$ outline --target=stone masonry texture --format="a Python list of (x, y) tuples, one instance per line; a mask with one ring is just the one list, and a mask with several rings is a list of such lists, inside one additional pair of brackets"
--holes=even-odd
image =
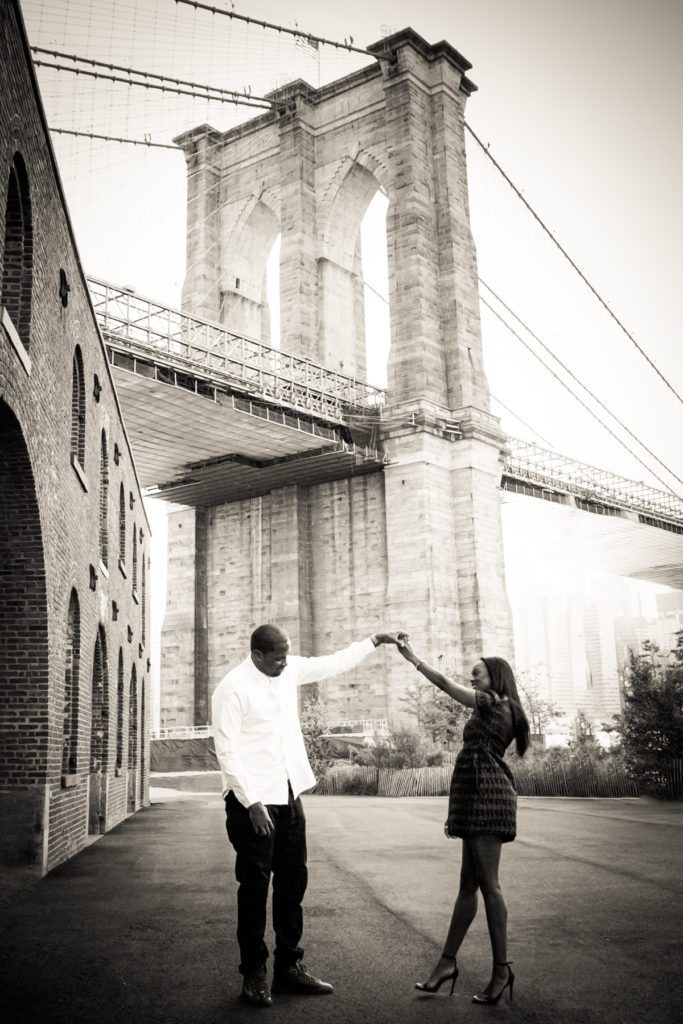
[[(470, 226), (464, 128), (465, 101), (475, 87), (466, 76), (470, 64), (447, 43), (431, 45), (408, 28), (370, 47), (388, 58), (318, 90), (299, 80), (272, 93), (280, 108), (221, 134), (205, 124), (178, 138), (189, 165), (188, 270), (183, 292), (186, 309), (220, 320), (233, 330), (259, 331), (266, 342), (266, 263), (275, 238), (280, 234), (281, 348), (315, 359), (327, 367), (363, 377), (366, 365), (359, 227), (370, 202), (380, 187), (388, 195), (387, 230), (391, 340), (387, 397), (379, 434), (389, 463), (376, 473), (309, 487), (291, 486), (248, 500), (209, 509), (200, 551), (206, 583), (198, 597), (189, 534), (181, 534), (180, 521), (191, 531), (191, 511), (172, 516), (167, 633), (178, 651), (162, 669), (162, 714), (180, 724), (192, 724), (196, 650), (207, 660), (202, 668), (209, 690), (247, 652), (249, 632), (262, 621), (276, 621), (289, 631), (294, 653), (321, 655), (379, 628), (407, 627), (421, 655), (448, 673), (462, 673), (483, 653), (512, 656), (511, 620), (504, 579), (500, 502), (501, 453), (505, 440), (491, 411), (482, 357), (476, 255)], [(382, 650), (350, 675), (322, 686), (332, 719), (402, 716), (401, 696), (414, 679), (404, 662)], [(197, 644), (197, 621), (206, 622), (207, 644)], [(205, 619), (193, 608), (196, 599), (206, 602)]]

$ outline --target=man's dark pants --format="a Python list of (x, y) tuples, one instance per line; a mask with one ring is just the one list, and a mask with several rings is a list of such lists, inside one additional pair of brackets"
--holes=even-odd
[(300, 798), (294, 799), (290, 785), (288, 805), (266, 805), (275, 829), (272, 836), (260, 836), (255, 833), (247, 810), (230, 790), (225, 799), (228, 837), (236, 852), (235, 872), (238, 883), (238, 917), (237, 936), (241, 955), (240, 972), (245, 975), (262, 969), (268, 957), (268, 950), (264, 942), (267, 898), (271, 872), (273, 877), (272, 915), (276, 941), (274, 960), (276, 971), (285, 969), (303, 957), (303, 950), (298, 946), (303, 930), (302, 902), (307, 883), (307, 860), (305, 818)]

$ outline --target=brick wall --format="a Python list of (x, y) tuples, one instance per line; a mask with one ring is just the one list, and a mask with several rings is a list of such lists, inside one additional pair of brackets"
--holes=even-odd
[[(130, 450), (65, 207), (16, 3), (5, 0), (0, 4), (0, 255), (3, 289), (0, 335), (0, 579), (0, 749), (0, 810), (5, 821), (0, 854), (5, 862), (33, 863), (43, 873), (83, 847), (88, 832), (109, 829), (134, 807), (147, 803), (147, 753), (133, 801), (127, 799), (127, 757), (116, 771), (118, 712), (117, 667), (121, 651), (126, 689), (134, 665), (137, 672), (140, 716), (149, 719), (149, 672), (143, 638), (142, 559), (148, 559), (149, 531)], [(67, 622), (72, 592), (76, 592), (79, 612), (74, 771), (63, 772)], [(73, 459), (73, 368), (76, 345), (82, 353), (84, 434), (82, 458)], [(31, 215), (23, 249), (16, 244), (12, 170), (23, 165)], [(107, 565), (101, 562), (102, 433), (107, 441)], [(96, 699), (98, 764), (92, 765), (92, 705), (96, 642), (101, 637)], [(6, 259), (23, 261), (31, 286), (17, 298), (16, 277), (5, 268)], [(119, 547), (120, 485), (125, 492), (125, 549)], [(133, 535), (137, 540), (138, 593), (132, 593)], [(147, 723), (140, 732), (142, 752), (148, 750)], [(11, 244), (5, 246), (7, 222)]]

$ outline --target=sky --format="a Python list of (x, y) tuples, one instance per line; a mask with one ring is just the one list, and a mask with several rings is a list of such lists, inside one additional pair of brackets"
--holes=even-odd
[[(674, 389), (683, 395), (683, 350), (679, 313), (683, 227), (683, 136), (679, 127), (683, 94), (683, 5), (677, 0), (442, 0), (323, 3), (306, 0), (254, 3), (238, 0), (231, 6), (241, 13), (363, 47), (409, 25), (431, 43), (446, 39), (473, 64), (469, 76), (479, 88), (467, 101), (466, 120)], [(509, 435), (535, 440), (570, 457), (683, 495), (683, 403), (661, 380), (550, 243), (480, 149), (468, 138), (470, 204), (483, 296), (493, 303), (489, 285), (636, 437), (599, 412), (642, 463), (607, 433), (483, 306), (482, 325), (484, 359), (495, 411)], [(322, 46), (316, 55), (288, 37), (165, 0), (24, 0), (23, 11), (32, 45), (258, 95), (300, 76), (315, 86), (344, 76), (367, 63), (364, 57)], [(85, 271), (172, 305), (179, 305), (185, 266), (185, 162), (179, 153), (54, 134), (53, 140)], [(260, 112), (229, 105), (150, 91), (39, 67), (38, 76), (50, 126), (169, 144), (179, 133), (204, 122), (222, 131)], [(384, 291), (381, 229), (383, 209), (364, 232), (364, 268), (376, 290)], [(536, 352), (540, 347), (522, 328), (520, 332)], [(231, 8), (230, 0), (213, 0), (214, 5)], [(574, 385), (591, 409), (594, 401)], [(369, 298), (380, 315), (384, 304)]]

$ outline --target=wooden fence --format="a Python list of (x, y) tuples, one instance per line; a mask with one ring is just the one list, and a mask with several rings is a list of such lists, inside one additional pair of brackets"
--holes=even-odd
[(582, 763), (535, 766), (515, 764), (514, 775), (518, 795), (531, 796), (613, 797), (638, 797), (640, 793), (638, 784), (626, 774), (624, 770), (610, 763), (602, 764), (598, 762), (587, 761)]
[[(610, 762), (603, 763), (588, 760), (567, 764), (543, 765), (514, 764), (514, 773), (517, 791), (523, 796), (614, 797), (638, 797), (641, 791), (637, 783), (627, 775), (623, 769)], [(361, 794), (394, 797), (417, 796), (438, 796), (448, 794), (453, 765), (448, 764), (443, 766), (396, 769), (335, 765), (326, 772), (312, 792), (321, 795)], [(683, 798), (683, 760), (672, 761), (667, 772), (666, 797)]]

